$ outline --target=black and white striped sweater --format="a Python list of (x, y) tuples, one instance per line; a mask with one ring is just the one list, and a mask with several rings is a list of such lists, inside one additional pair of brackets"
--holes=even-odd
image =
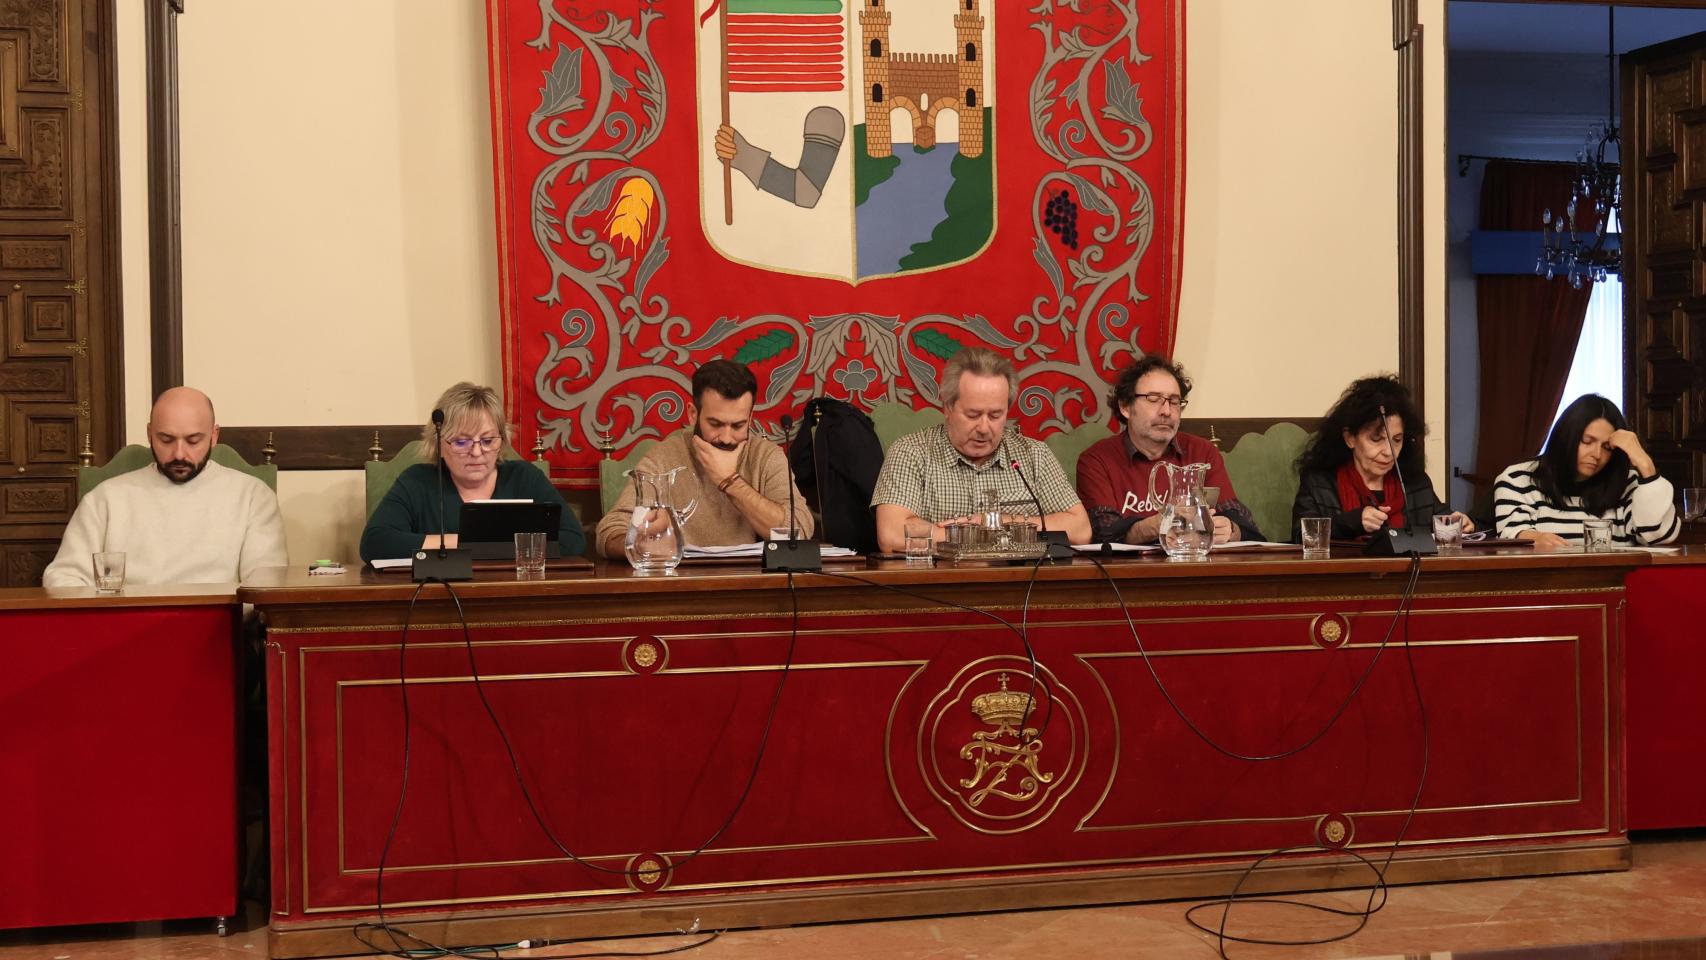
[[(1494, 493), (1495, 526), (1498, 537), (1513, 537), (1525, 530), (1535, 530), (1554, 534), (1572, 543), (1582, 542), (1582, 521), (1595, 517), (1581, 507), (1579, 498), (1567, 498), (1562, 505), (1551, 503), (1536, 486), (1535, 474), (1539, 467), (1538, 459), (1512, 465), (1497, 477)], [(1673, 501), (1674, 491), (1671, 482), (1658, 475), (1643, 481), (1632, 468), (1619, 503), (1600, 517), (1611, 521), (1613, 542), (1628, 544), (1662, 544), (1674, 540), (1680, 532), (1680, 524)]]

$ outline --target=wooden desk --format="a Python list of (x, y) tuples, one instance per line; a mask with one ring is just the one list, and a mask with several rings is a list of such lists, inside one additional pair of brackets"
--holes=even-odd
[(200, 587), (129, 588), (120, 596), (97, 596), (92, 589), (0, 589), (0, 767), (6, 778), (0, 805), (0, 928), (235, 915), (237, 903), (237, 662), (234, 656), (235, 584)]
[[(912, 569), (899, 565), (793, 578), (712, 566), (647, 579), (613, 567), (531, 583), (498, 576), (458, 586), (485, 692), (514, 746), (529, 792), (558, 839), (612, 876), (565, 861), (530, 815), (477, 693), (466, 645), (444, 587), (423, 590), (406, 650), (413, 737), (409, 789), (385, 876), (387, 914), (440, 944), (723, 927), (1207, 895), (1225, 892), (1254, 855), (1307, 842), (1383, 857), (1405, 820), (1416, 788), (1423, 743), (1401, 623), (1358, 696), (1312, 749), (1269, 764), (1227, 759), (1202, 744), (1159, 695), (1150, 667), (1206, 733), (1243, 752), (1275, 752), (1324, 725), (1377, 654), (1405, 586), (1406, 561), (1249, 554), (1186, 565), (1144, 559), (1107, 564), (1150, 659), (1141, 656), (1103, 572), (1085, 559), (1050, 568)], [(1427, 785), (1389, 878), (1399, 882), (1627, 868), (1622, 755), (1622, 579), (1645, 555), (1533, 555), (1523, 552), (1425, 560), (1408, 636), (1431, 728)], [(414, 585), (393, 576), (314, 578), (286, 571), (239, 592), (268, 616), (275, 957), (355, 952), (350, 923), (374, 916), (376, 866), (399, 792), (402, 738), (399, 630)], [(1019, 624), (1023, 614), (1047, 683), (1033, 767), (977, 768), (1016, 756), (1009, 695), (1030, 688), (1019, 630), (947, 604), (951, 600)], [(1248, 890), (1364, 884), (1368, 873), (1316, 855), (1290, 858)], [(791, 643), (796, 601), (799, 633), (771, 739), (744, 807), (703, 856), (688, 858), (737, 807)]]
[(1626, 686), (1628, 691), (1627, 736), (1630, 829), (1706, 828), (1706, 697), (1701, 694), (1706, 682), (1706, 545), (1684, 546), (1677, 555), (1654, 555), (1652, 565), (1631, 571), (1626, 581), (1628, 597)]

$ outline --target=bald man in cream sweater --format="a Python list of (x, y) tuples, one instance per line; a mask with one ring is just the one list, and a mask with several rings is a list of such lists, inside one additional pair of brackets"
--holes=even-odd
[(275, 493), (263, 482), (245, 473), (225, 468), (209, 459), (219, 436), (210, 399), (193, 388), (177, 387), (163, 393), (151, 411), (147, 432), (156, 463), (102, 482), (82, 499), (69, 523), (54, 561), (43, 572), (44, 587), (94, 586), (92, 554), (109, 550), (126, 553), (126, 584), (218, 583), (243, 581), (259, 568), (287, 565), (284, 531)]

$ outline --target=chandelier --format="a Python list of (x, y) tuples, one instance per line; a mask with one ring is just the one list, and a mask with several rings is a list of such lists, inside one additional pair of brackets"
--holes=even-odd
[[(1586, 282), (1599, 282), (1620, 271), (1622, 259), (1620, 246), (1607, 247), (1608, 229), (1615, 223), (1620, 226), (1621, 187), (1619, 163), (1606, 157), (1610, 146), (1620, 159), (1620, 142), (1615, 107), (1615, 8), (1608, 6), (1608, 106), (1606, 123), (1589, 129), (1588, 140), (1577, 154), (1569, 199), (1556, 217), (1549, 206), (1542, 214), (1541, 248), (1534, 271), (1550, 280), (1561, 272), (1577, 290)], [(1583, 227), (1578, 229), (1578, 216), (1583, 218)], [(1586, 225), (1591, 215), (1591, 229)]]

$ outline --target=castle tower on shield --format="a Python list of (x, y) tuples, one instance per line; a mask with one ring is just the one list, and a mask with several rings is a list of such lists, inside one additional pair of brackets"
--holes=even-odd
[(980, 11), (981, 0), (954, 0), (956, 48), (952, 53), (902, 53), (892, 50), (890, 39), (892, 15), (884, 0), (864, 0), (859, 16), (864, 74), (864, 112), (867, 156), (884, 157), (892, 155), (891, 110), (904, 109), (911, 115), (914, 146), (928, 149), (936, 144), (935, 122), (941, 109), (954, 109), (959, 119), (959, 150), (962, 156), (977, 157), (983, 153), (985, 93), (983, 73), (985, 20)]

